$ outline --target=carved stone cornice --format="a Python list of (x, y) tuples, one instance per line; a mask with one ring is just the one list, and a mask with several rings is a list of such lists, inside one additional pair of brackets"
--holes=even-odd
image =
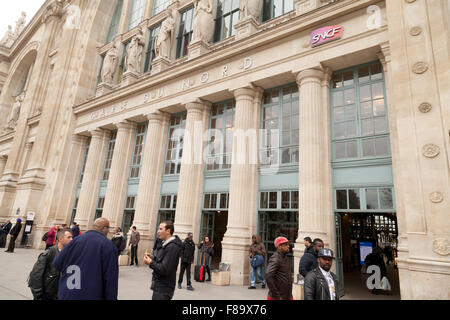
[(67, 2), (71, 3), (69, 2), (71, 1), (63, 0), (54, 0), (47, 6), (43, 15), (42, 16), (42, 23), (47, 23), (50, 17), (54, 17), (61, 18), (63, 15), (63, 9)]

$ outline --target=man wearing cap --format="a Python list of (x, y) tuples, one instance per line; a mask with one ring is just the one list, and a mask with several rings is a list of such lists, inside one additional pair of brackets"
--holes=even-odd
[(14, 252), (15, 244), (15, 242), (20, 233), (22, 226), (21, 222), (23, 221), (19, 218), (18, 218), (14, 227), (11, 229), (10, 234), (11, 235), (9, 244), (8, 249), (4, 252), (12, 253)]
[(338, 283), (336, 275), (330, 271), (334, 257), (331, 249), (324, 248), (319, 251), (318, 256), (318, 267), (308, 273), (306, 276), (304, 284), (304, 300), (339, 300), (339, 297), (337, 293)]
[(283, 237), (277, 237), (274, 242), (277, 251), (270, 257), (266, 270), (266, 282), (269, 288), (268, 300), (293, 300), (292, 291), (292, 284), (291, 267), (289, 259), (287, 255), (289, 251), (289, 242), (287, 238)]
[(182, 247), (182, 251), (180, 255), (181, 257), (180, 271), (178, 283), (178, 288), (181, 289), (183, 280), (184, 273), (186, 270), (187, 286), (187, 290), (193, 291), (194, 289), (191, 284), (191, 265), (194, 260), (195, 244), (193, 241), (193, 233), (189, 232), (186, 239), (184, 241)]

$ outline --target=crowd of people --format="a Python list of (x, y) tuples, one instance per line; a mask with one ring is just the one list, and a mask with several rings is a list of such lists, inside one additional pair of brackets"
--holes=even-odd
[[(36, 300), (113, 300), (117, 299), (119, 270), (118, 258), (122, 253), (131, 255), (130, 266), (139, 266), (138, 249), (140, 234), (134, 225), (131, 229), (129, 242), (126, 250), (126, 239), (121, 229), (117, 227), (113, 230), (111, 240), (107, 237), (110, 232), (109, 221), (105, 218), (100, 218), (95, 221), (92, 229), (84, 233), (82, 237), (79, 225), (74, 222), (71, 227), (54, 225), (42, 238), (45, 243), (45, 251), (40, 254), (29, 276), (28, 284)], [(172, 300), (176, 285), (180, 290), (186, 273), (187, 290), (194, 291), (191, 279), (191, 267), (194, 262), (195, 250), (199, 249), (199, 265), (195, 269), (195, 280), (200, 281), (211, 281), (210, 261), (214, 254), (214, 244), (207, 235), (197, 246), (193, 240), (193, 233), (189, 232), (183, 242), (174, 232), (174, 225), (172, 221), (165, 221), (159, 225), (152, 253), (145, 252), (143, 263), (154, 271), (151, 286), (153, 293), (152, 300)], [(289, 240), (284, 237), (277, 237), (274, 242), (276, 251), (271, 256), (263, 273), (267, 254), (265, 246), (259, 235), (252, 235), (249, 252), (250, 276), (250, 285), (247, 289), (256, 289), (257, 277), (263, 289), (268, 286), (268, 300), (293, 300), (292, 290), (293, 286), (291, 264), (288, 254), (290, 250)], [(305, 250), (298, 267), (298, 273), (304, 280), (304, 300), (339, 300), (337, 292), (338, 282), (336, 275), (330, 270), (335, 258), (331, 249), (324, 248), (324, 242), (318, 238), (313, 240), (304, 237)], [(9, 219), (0, 227), (0, 247), (5, 247), (7, 234), (11, 235), (7, 252), (13, 252), (15, 241), (21, 229), (21, 220), (19, 218), (13, 227)], [(386, 277), (386, 269), (380, 261), (379, 253), (376, 248), (373, 253), (366, 258), (366, 265), (380, 265), (382, 275)], [(175, 277), (180, 264), (178, 281)], [(203, 277), (198, 275), (197, 272), (204, 272)]]

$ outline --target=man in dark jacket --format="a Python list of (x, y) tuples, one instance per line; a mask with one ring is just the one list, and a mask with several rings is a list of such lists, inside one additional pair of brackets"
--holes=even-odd
[(9, 233), (12, 227), (10, 220), (6, 220), (6, 221), (0, 228), (0, 248), (5, 248), (7, 240), (7, 236)]
[(57, 235), (57, 245), (51, 247), (44, 252), (40, 254), (30, 274), (28, 285), (33, 293), (34, 300), (57, 300), (58, 296), (58, 286), (60, 275), (59, 271), (53, 266), (53, 260), (59, 253), (72, 239), (72, 230), (68, 229), (61, 229)]
[(330, 271), (334, 257), (332, 249), (321, 249), (318, 254), (318, 262), (319, 266), (307, 274), (304, 285), (304, 300), (339, 300), (339, 297), (337, 293), (338, 283), (336, 275)]
[(20, 233), (22, 227), (21, 222), (23, 221), (19, 218), (18, 218), (13, 228), (11, 229), (10, 234), (11, 235), (9, 244), (8, 248), (5, 252), (13, 253), (14, 251), (15, 246), (15, 242)]
[(182, 248), (182, 243), (178, 236), (173, 236), (174, 230), (174, 226), (172, 221), (167, 221), (160, 224), (157, 232), (158, 236), (163, 242), (162, 248), (158, 250), (155, 261), (150, 254), (145, 255), (144, 259), (144, 263), (153, 269), (153, 276), (152, 285), (153, 295), (152, 300), (171, 300), (174, 293), (176, 282), (176, 276), (180, 255)]
[(318, 238), (314, 239), (313, 244), (308, 248), (306, 253), (304, 254), (300, 260), (299, 267), (299, 273), (304, 277), (306, 277), (307, 273), (318, 267), (317, 260), (317, 255), (320, 250), (324, 247), (324, 244), (322, 240)]
[(75, 238), (79, 236), (80, 230), (76, 222), (73, 222), (71, 229), (73, 233), (73, 238)]
[(276, 238), (274, 243), (277, 250), (271, 257), (269, 260), (266, 271), (266, 281), (269, 288), (268, 300), (293, 300), (292, 291), (292, 283), (291, 266), (287, 254), (290, 250), (288, 238), (283, 237)]
[(59, 285), (58, 300), (117, 300), (118, 290), (118, 281), (119, 271), (117, 250), (112, 242), (107, 237), (110, 228), (108, 219), (102, 217), (95, 220), (93, 229), (74, 239), (58, 254), (54, 260), (54, 265), (61, 274)]
[(262, 257), (261, 261), (263, 262), (262, 264), (256, 267), (251, 266), (252, 270), (251, 271), (251, 285), (247, 288), (252, 289), (256, 289), (256, 275), (258, 275), (260, 279), (262, 286), (262, 288), (265, 288), (265, 280), (262, 274), (262, 268), (264, 264), (266, 253), (265, 247), (262, 241), (260, 236), (256, 234), (252, 236), (252, 243), (250, 247), (249, 254), (250, 259), (254, 259), (253, 258), (258, 255)]
[(193, 241), (193, 233), (189, 232), (186, 239), (183, 243), (181, 255), (180, 272), (178, 283), (178, 288), (181, 289), (183, 280), (184, 273), (186, 270), (187, 286), (187, 290), (193, 291), (194, 289), (191, 284), (191, 265), (194, 260), (195, 244)]

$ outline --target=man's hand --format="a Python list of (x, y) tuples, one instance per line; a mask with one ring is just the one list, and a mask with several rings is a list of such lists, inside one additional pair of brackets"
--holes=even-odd
[(150, 265), (151, 261), (152, 263), (152, 258), (150, 256), (146, 255), (144, 255), (144, 259), (143, 260), (146, 265)]

